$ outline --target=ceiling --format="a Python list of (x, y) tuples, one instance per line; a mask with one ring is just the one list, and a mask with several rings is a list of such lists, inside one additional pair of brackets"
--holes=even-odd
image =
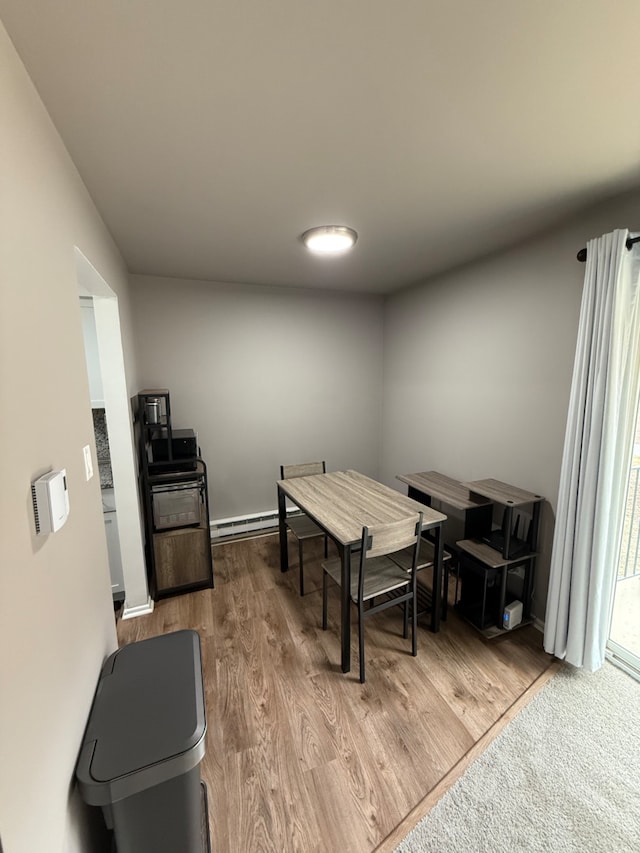
[[(634, 90), (640, 79), (640, 3), (636, 0), (398, 0), (269, 0), (0, 0), (0, 15), (105, 222), (133, 273), (232, 282), (387, 293), (522, 239), (595, 200), (640, 185), (640, 115)], [(301, 232), (317, 224), (346, 224), (358, 230), (359, 240), (351, 255), (322, 260), (308, 254), (300, 241)]]

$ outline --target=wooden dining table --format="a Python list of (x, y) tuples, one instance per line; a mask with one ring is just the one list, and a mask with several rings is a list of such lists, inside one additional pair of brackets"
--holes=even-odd
[(343, 673), (350, 671), (351, 624), (350, 620), (351, 554), (360, 546), (363, 527), (393, 522), (413, 513), (423, 512), (423, 531), (429, 531), (434, 543), (434, 560), (431, 614), (431, 631), (439, 631), (442, 606), (442, 559), (443, 551), (442, 528), (446, 515), (412, 499), (389, 487), (353, 470), (345, 470), (277, 481), (281, 572), (289, 569), (286, 518), (286, 499), (288, 498), (313, 520), (336, 544), (341, 560), (341, 664)]

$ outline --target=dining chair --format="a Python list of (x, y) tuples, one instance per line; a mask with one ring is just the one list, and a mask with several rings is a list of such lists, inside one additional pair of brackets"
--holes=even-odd
[[(418, 563), (416, 567), (417, 572), (434, 567), (435, 557), (435, 548), (433, 542), (423, 537), (420, 547)], [(441, 608), (443, 620), (446, 620), (447, 613), (450, 563), (452, 559), (451, 553), (444, 549), (442, 559), (444, 569), (443, 574), (444, 591), (442, 597)], [(406, 548), (392, 555), (392, 559), (402, 567), (406, 572), (410, 572), (412, 567), (413, 548)], [(435, 590), (432, 590), (432, 606), (435, 606)], [(456, 600), (457, 598), (457, 584), (456, 586)]]
[[(365, 618), (402, 603), (404, 612), (403, 637), (408, 638), (409, 604), (411, 604), (412, 642), (412, 655), (417, 656), (416, 572), (419, 559), (423, 513), (417, 513), (403, 519), (386, 524), (363, 527), (357, 571), (353, 569), (351, 576), (350, 600), (358, 606), (359, 663), (361, 684), (365, 682), (364, 627)], [(341, 587), (341, 559), (332, 559), (323, 563), (323, 605), (322, 628), (327, 629), (327, 597), (329, 577)], [(412, 551), (411, 566), (408, 572), (390, 556), (407, 548)], [(382, 601), (374, 602), (377, 597), (383, 597)]]
[[(324, 531), (304, 513), (300, 513), (286, 517), (286, 525), (288, 529), (298, 541), (299, 563), (299, 580), (300, 596), (304, 595), (303, 545), (305, 541), (324, 537), (324, 552), (325, 560), (328, 556), (328, 539)], [(282, 465), (280, 469), (281, 473), (281, 480), (312, 475), (326, 473), (326, 465), (323, 461), (297, 464)]]

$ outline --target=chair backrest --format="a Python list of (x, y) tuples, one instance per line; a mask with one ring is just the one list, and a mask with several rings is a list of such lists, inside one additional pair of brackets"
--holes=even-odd
[(390, 554), (408, 547), (413, 547), (411, 575), (411, 582), (414, 583), (420, 545), (423, 519), (423, 513), (419, 512), (395, 522), (367, 527), (363, 527), (362, 535), (358, 585), (358, 601), (363, 601), (364, 583), (367, 559)]
[(326, 466), (324, 461), (320, 462), (313, 462), (297, 464), (281, 465), (281, 479), (287, 479), (318, 474), (326, 473)]
[(363, 527), (362, 546), (362, 557), (370, 558), (395, 552), (419, 543), (422, 528), (423, 514), (419, 512), (397, 521), (375, 526)]

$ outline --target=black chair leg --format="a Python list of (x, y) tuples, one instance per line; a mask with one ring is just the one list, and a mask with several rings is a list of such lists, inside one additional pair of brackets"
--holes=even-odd
[(302, 540), (299, 540), (299, 577), (300, 595), (303, 596), (304, 594), (304, 582), (303, 559), (303, 544)]
[(406, 599), (403, 604), (403, 638), (406, 639), (408, 638), (408, 624), (409, 620), (408, 615), (408, 604), (410, 603)]
[(449, 562), (445, 561), (443, 569), (444, 583), (444, 589), (442, 605), (442, 621), (446, 621), (447, 617), (448, 605), (448, 599), (449, 585), (450, 573)]
[(413, 590), (412, 605), (412, 655), (417, 657), (417, 587), (415, 577), (414, 578), (412, 589)]
[(323, 605), (322, 626), (323, 630), (327, 630), (327, 572), (323, 570)]
[(358, 628), (359, 638), (359, 661), (360, 683), (365, 683), (365, 667), (364, 644), (364, 608), (360, 603), (358, 608), (359, 622)]

